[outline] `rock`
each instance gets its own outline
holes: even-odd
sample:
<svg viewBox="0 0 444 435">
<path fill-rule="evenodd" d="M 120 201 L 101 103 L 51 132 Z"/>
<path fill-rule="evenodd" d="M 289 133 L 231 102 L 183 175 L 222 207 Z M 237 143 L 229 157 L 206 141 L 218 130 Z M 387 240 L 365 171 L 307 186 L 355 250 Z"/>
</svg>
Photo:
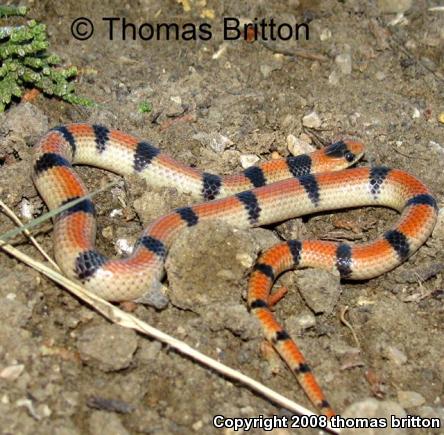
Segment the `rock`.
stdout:
<svg viewBox="0 0 444 435">
<path fill-rule="evenodd" d="M 395 402 L 389 401 L 379 401 L 373 398 L 369 398 L 351 405 L 340 415 L 344 418 L 381 418 L 386 419 L 388 423 L 391 421 L 391 416 L 403 417 L 407 416 L 404 410 L 400 405 Z M 408 433 L 405 429 L 393 428 L 388 424 L 389 427 L 382 429 L 383 428 L 355 429 L 341 429 L 341 435 L 349 435 L 353 434 L 366 435 L 399 435 Z"/>
<path fill-rule="evenodd" d="M 33 203 L 28 200 L 27 198 L 23 198 L 20 203 L 19 206 L 20 212 L 20 216 L 26 220 L 31 220 L 36 212 L 35 208 Z"/>
<path fill-rule="evenodd" d="M 314 128 L 312 129 L 320 128 L 322 124 L 321 120 L 319 116 L 316 112 L 315 113 L 314 111 L 303 117 L 302 122 L 303 126 L 304 126 L 308 128 Z"/>
<path fill-rule="evenodd" d="M 0 372 L 0 378 L 9 381 L 14 381 L 23 373 L 25 366 L 22 364 L 15 364 L 3 368 Z"/>
<path fill-rule="evenodd" d="M 407 11 L 412 5 L 412 0 L 378 0 L 378 9 L 383 13 L 403 13 Z"/>
<path fill-rule="evenodd" d="M 316 325 L 316 319 L 311 311 L 306 310 L 306 311 L 298 315 L 290 316 L 286 321 L 286 326 L 288 330 L 295 331 L 303 331 L 311 328 Z"/>
<path fill-rule="evenodd" d="M 420 394 L 416 392 L 412 391 L 398 391 L 397 395 L 400 405 L 407 409 L 410 408 L 417 407 L 423 405 L 425 402 L 425 398 Z"/>
<path fill-rule="evenodd" d="M 133 355 L 137 348 L 137 336 L 134 331 L 117 325 L 105 324 L 104 325 L 94 326 L 86 328 L 77 339 L 77 346 L 80 354 L 80 358 L 86 363 L 98 367 L 105 372 L 121 370 L 128 367 L 132 361 Z"/>
<path fill-rule="evenodd" d="M 383 349 L 383 353 L 386 358 L 395 364 L 400 366 L 401 365 L 405 364 L 407 361 L 407 357 L 405 353 L 393 346 L 387 346 Z"/>
<path fill-rule="evenodd" d="M 201 421 L 203 420 L 199 420 L 194 423 L 193 422 L 192 428 L 195 432 L 199 432 L 203 429 L 204 425 L 205 424 Z"/>
<path fill-rule="evenodd" d="M 419 119 L 421 116 L 421 111 L 416 107 L 414 107 L 412 113 L 413 111 L 412 115 L 412 119 Z"/>
<path fill-rule="evenodd" d="M 342 53 L 336 56 L 335 61 L 338 67 L 340 72 L 344 75 L 350 75 L 352 71 L 352 61 L 351 54 L 348 52 L 344 53 Z"/>
<path fill-rule="evenodd" d="M 239 159 L 240 159 L 241 166 L 245 169 L 252 166 L 259 161 L 259 157 L 257 155 L 251 154 L 242 154 Z"/>
<path fill-rule="evenodd" d="M 193 228 L 185 229 L 174 241 L 170 249 L 166 262 L 166 267 L 170 290 L 169 295 L 172 303 L 176 306 L 198 312 L 201 306 L 206 310 L 209 305 L 215 305 L 240 302 L 240 287 L 245 287 L 245 279 L 256 258 L 259 249 L 252 237 L 250 230 L 243 230 L 235 229 L 221 221 L 206 221 Z M 196 289 L 201 289 L 200 293 Z"/>
<path fill-rule="evenodd" d="M 375 76 L 376 80 L 381 81 L 382 81 L 386 79 L 386 76 L 384 72 L 383 71 L 380 71 L 376 72 Z"/>
<path fill-rule="evenodd" d="M 321 41 L 325 41 L 331 38 L 332 34 L 331 30 L 328 28 L 323 28 L 323 29 L 320 34 L 320 39 Z"/>
<path fill-rule="evenodd" d="M 297 283 L 300 292 L 306 303 L 315 314 L 324 313 L 331 313 L 341 293 L 340 279 L 339 275 L 334 275 L 324 270 L 312 269 L 302 270 L 296 271 Z"/>
<path fill-rule="evenodd" d="M 224 136 L 217 132 L 208 133 L 200 132 L 193 135 L 193 139 L 198 140 L 201 144 L 210 148 L 214 151 L 218 153 L 222 153 L 225 149 L 233 144 L 233 143 L 228 137 Z"/>
<path fill-rule="evenodd" d="M 294 136 L 294 135 L 291 134 L 287 136 L 287 147 L 290 153 L 294 156 L 295 156 L 308 153 L 312 153 L 315 149 L 309 143 L 302 140 Z"/>
<path fill-rule="evenodd" d="M 199 313 L 207 311 L 209 306 L 219 307 L 220 311 L 225 311 L 220 307 L 226 304 L 230 306 L 242 303 L 240 296 L 247 286 L 247 278 L 256 260 L 258 252 L 278 243 L 278 238 L 271 232 L 260 228 L 256 229 L 242 229 L 234 228 L 225 222 L 217 221 L 204 221 L 194 227 L 186 229 L 180 233 L 171 246 L 166 262 L 166 268 L 169 284 L 169 296 L 173 305 Z"/>
</svg>

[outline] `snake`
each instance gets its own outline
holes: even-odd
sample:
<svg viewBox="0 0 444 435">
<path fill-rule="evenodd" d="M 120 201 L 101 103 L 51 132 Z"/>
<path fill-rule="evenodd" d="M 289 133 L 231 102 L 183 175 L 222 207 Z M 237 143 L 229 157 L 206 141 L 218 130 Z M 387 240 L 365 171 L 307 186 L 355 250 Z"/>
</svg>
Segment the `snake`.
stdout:
<svg viewBox="0 0 444 435">
<path fill-rule="evenodd" d="M 308 397 L 321 413 L 330 417 L 335 414 L 304 357 L 294 341 L 276 319 L 271 309 L 273 304 L 272 285 L 279 275 L 289 269 L 312 267 L 338 273 L 344 280 L 367 280 L 394 269 L 419 249 L 432 233 L 438 214 L 437 201 L 426 185 L 408 172 L 383 166 L 352 167 L 365 153 L 364 145 L 359 140 L 344 138 L 311 153 L 264 161 L 237 174 L 220 176 L 185 165 L 162 152 L 150 142 L 124 132 L 96 124 L 77 123 L 55 127 L 48 131 L 34 147 L 32 162 L 32 178 L 37 189 L 49 209 L 53 210 L 78 199 L 75 204 L 54 216 L 54 257 L 65 275 L 81 283 L 89 290 L 110 301 L 136 301 L 159 286 L 164 274 L 164 262 L 173 240 L 182 229 L 195 226 L 204 221 L 218 219 L 241 229 L 271 224 L 313 213 L 366 206 L 384 206 L 398 211 L 401 215 L 392 227 L 374 240 L 357 244 L 319 240 L 290 240 L 277 244 L 261 254 L 250 275 L 247 302 L 249 308 L 259 321 L 266 337 L 294 374 Z M 96 218 L 94 205 L 83 182 L 73 168 L 73 164 L 92 165 L 125 176 L 137 174 L 154 187 L 172 187 L 189 194 L 200 203 L 178 208 L 148 225 L 135 244 L 132 254 L 125 258 L 110 259 L 95 248 Z"/>
</svg>

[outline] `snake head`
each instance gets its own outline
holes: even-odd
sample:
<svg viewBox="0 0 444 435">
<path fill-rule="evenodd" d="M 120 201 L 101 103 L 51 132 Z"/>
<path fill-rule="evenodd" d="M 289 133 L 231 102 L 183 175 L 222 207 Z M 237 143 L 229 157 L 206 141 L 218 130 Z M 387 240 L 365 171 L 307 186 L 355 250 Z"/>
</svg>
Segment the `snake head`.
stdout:
<svg viewBox="0 0 444 435">
<path fill-rule="evenodd" d="M 345 139 L 333 143 L 324 148 L 324 152 L 326 156 L 333 159 L 337 158 L 346 161 L 347 166 L 351 166 L 356 162 L 363 156 L 364 152 L 364 146 L 361 142 L 354 140 L 349 139 Z"/>
<path fill-rule="evenodd" d="M 341 170 L 351 166 L 361 159 L 364 154 L 365 149 L 363 144 L 358 141 L 350 139 L 345 139 L 334 142 L 322 149 L 315 152 L 312 158 L 316 172 L 327 172 Z"/>
</svg>

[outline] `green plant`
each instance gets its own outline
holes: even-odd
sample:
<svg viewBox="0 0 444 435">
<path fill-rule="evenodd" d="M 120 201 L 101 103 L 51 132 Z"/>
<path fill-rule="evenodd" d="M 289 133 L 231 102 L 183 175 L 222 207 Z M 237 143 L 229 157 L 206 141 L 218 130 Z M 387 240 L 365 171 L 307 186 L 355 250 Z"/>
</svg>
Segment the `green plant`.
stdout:
<svg viewBox="0 0 444 435">
<path fill-rule="evenodd" d="M 0 27 L 0 112 L 3 112 L 13 97 L 21 97 L 27 88 L 35 88 L 50 96 L 56 96 L 70 103 L 90 106 L 94 103 L 87 98 L 76 95 L 74 84 L 68 80 L 76 76 L 78 72 L 76 67 L 62 68 L 57 67 L 61 61 L 59 57 L 47 52 L 49 45 L 46 32 L 46 26 L 31 19 L 26 24 Z M 27 12 L 26 7 L 0 6 L 0 19 L 13 16 L 24 16 Z"/>
<path fill-rule="evenodd" d="M 152 106 L 150 102 L 146 101 L 142 101 L 139 105 L 138 109 L 139 113 L 150 113 L 152 110 Z"/>
</svg>

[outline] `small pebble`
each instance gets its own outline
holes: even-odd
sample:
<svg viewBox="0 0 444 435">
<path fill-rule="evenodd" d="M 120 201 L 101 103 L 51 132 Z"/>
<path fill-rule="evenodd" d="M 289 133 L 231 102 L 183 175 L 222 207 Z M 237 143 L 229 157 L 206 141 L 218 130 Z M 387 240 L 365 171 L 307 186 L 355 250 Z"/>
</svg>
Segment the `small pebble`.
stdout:
<svg viewBox="0 0 444 435">
<path fill-rule="evenodd" d="M 42 418 L 46 418 L 52 415 L 52 411 L 47 404 L 42 404 L 37 407 L 37 412 L 41 417 Z"/>
<path fill-rule="evenodd" d="M 242 168 L 246 169 L 247 168 L 251 166 L 252 166 L 259 161 L 259 157 L 253 154 L 244 154 L 240 156 L 240 161 Z"/>
<path fill-rule="evenodd" d="M 411 39 L 410 39 L 406 41 L 405 46 L 407 49 L 413 51 L 417 49 L 417 45 L 415 41 Z"/>
<path fill-rule="evenodd" d="M 399 366 L 405 364 L 407 361 L 407 356 L 400 350 L 395 347 L 391 346 L 387 346 L 383 351 L 385 357 L 392 362 Z"/>
<path fill-rule="evenodd" d="M 296 317 L 295 322 L 301 331 L 302 330 L 306 330 L 311 328 L 315 326 L 316 324 L 316 319 L 313 313 L 307 311 Z"/>
<path fill-rule="evenodd" d="M 252 256 L 245 252 L 241 253 L 237 253 L 235 257 L 236 259 L 243 267 L 248 268 L 252 267 L 254 263 L 254 258 L 253 260 Z"/>
<path fill-rule="evenodd" d="M 26 219 L 29 220 L 33 218 L 34 209 L 31 203 L 28 199 L 24 198 L 23 198 L 19 205 L 20 209 L 21 216 Z"/>
<path fill-rule="evenodd" d="M 291 134 L 287 136 L 287 147 L 290 153 L 294 156 L 313 152 L 314 148 L 308 143 L 298 138 Z"/>
<path fill-rule="evenodd" d="M 415 107 L 413 110 L 412 117 L 412 119 L 416 119 L 420 118 L 421 113 L 418 108 Z"/>
<path fill-rule="evenodd" d="M 337 55 L 335 59 L 335 61 L 339 68 L 339 71 L 344 75 L 350 75 L 352 71 L 352 61 L 351 54 L 349 53 L 342 53 L 338 55 Z"/>
<path fill-rule="evenodd" d="M 438 153 L 444 154 L 444 144 L 441 144 L 437 142 L 433 141 L 429 141 L 429 145 L 431 149 Z"/>
<path fill-rule="evenodd" d="M 222 153 L 225 149 L 233 144 L 233 143 L 228 137 L 224 136 L 217 132 L 210 133 L 200 132 L 193 135 L 193 139 L 198 140 L 201 144 L 210 148 L 217 153 Z"/>
<path fill-rule="evenodd" d="M 116 240 L 115 245 L 116 250 L 119 255 L 130 255 L 133 251 L 133 247 L 130 242 L 126 239 L 122 238 L 120 238 Z"/>
<path fill-rule="evenodd" d="M 420 394 L 416 392 L 412 391 L 398 391 L 397 395 L 398 399 L 398 401 L 402 407 L 407 409 L 410 408 L 417 407 L 423 405 L 425 402 L 425 398 Z"/>
<path fill-rule="evenodd" d="M 182 104 L 182 100 L 180 96 L 172 96 L 170 97 L 171 101 L 172 101 L 177 104 L 180 105 Z"/>
<path fill-rule="evenodd" d="M 375 76 L 378 81 L 383 81 L 386 77 L 385 73 L 382 71 L 378 71 Z"/>
<path fill-rule="evenodd" d="M 268 78 L 273 70 L 273 67 L 270 65 L 265 64 L 261 64 L 260 67 L 260 71 L 262 75 L 264 78 Z"/>
<path fill-rule="evenodd" d="M 108 215 L 112 218 L 117 217 L 119 217 L 123 215 L 123 210 L 119 208 L 117 209 L 118 208 L 111 210 L 110 214 Z"/>
<path fill-rule="evenodd" d="M 354 113 L 350 115 L 350 123 L 354 126 L 358 125 L 358 121 L 360 117 L 361 119 L 361 114 L 358 112 L 354 112 Z"/>
<path fill-rule="evenodd" d="M 114 238 L 114 234 L 113 227 L 111 226 L 107 226 L 103 228 L 101 232 L 102 236 L 107 240 L 113 240 Z"/>
<path fill-rule="evenodd" d="M 318 114 L 314 111 L 303 117 L 302 122 L 303 126 L 304 126 L 308 128 L 313 128 L 315 129 L 320 127 L 322 123 L 320 118 Z"/>
<path fill-rule="evenodd" d="M 320 39 L 321 41 L 325 41 L 331 38 L 332 34 L 331 30 L 329 28 L 325 28 L 321 31 L 320 35 Z"/>
<path fill-rule="evenodd" d="M 202 427 L 203 429 L 203 424 L 202 420 L 199 420 L 192 425 L 192 429 L 197 432 L 197 431 L 201 431 Z"/>
<path fill-rule="evenodd" d="M 14 381 L 15 380 L 21 375 L 24 370 L 24 365 L 22 364 L 14 364 L 16 365 L 11 365 L 6 367 L 0 371 L 0 378 L 3 379 L 10 381 Z"/>
</svg>

